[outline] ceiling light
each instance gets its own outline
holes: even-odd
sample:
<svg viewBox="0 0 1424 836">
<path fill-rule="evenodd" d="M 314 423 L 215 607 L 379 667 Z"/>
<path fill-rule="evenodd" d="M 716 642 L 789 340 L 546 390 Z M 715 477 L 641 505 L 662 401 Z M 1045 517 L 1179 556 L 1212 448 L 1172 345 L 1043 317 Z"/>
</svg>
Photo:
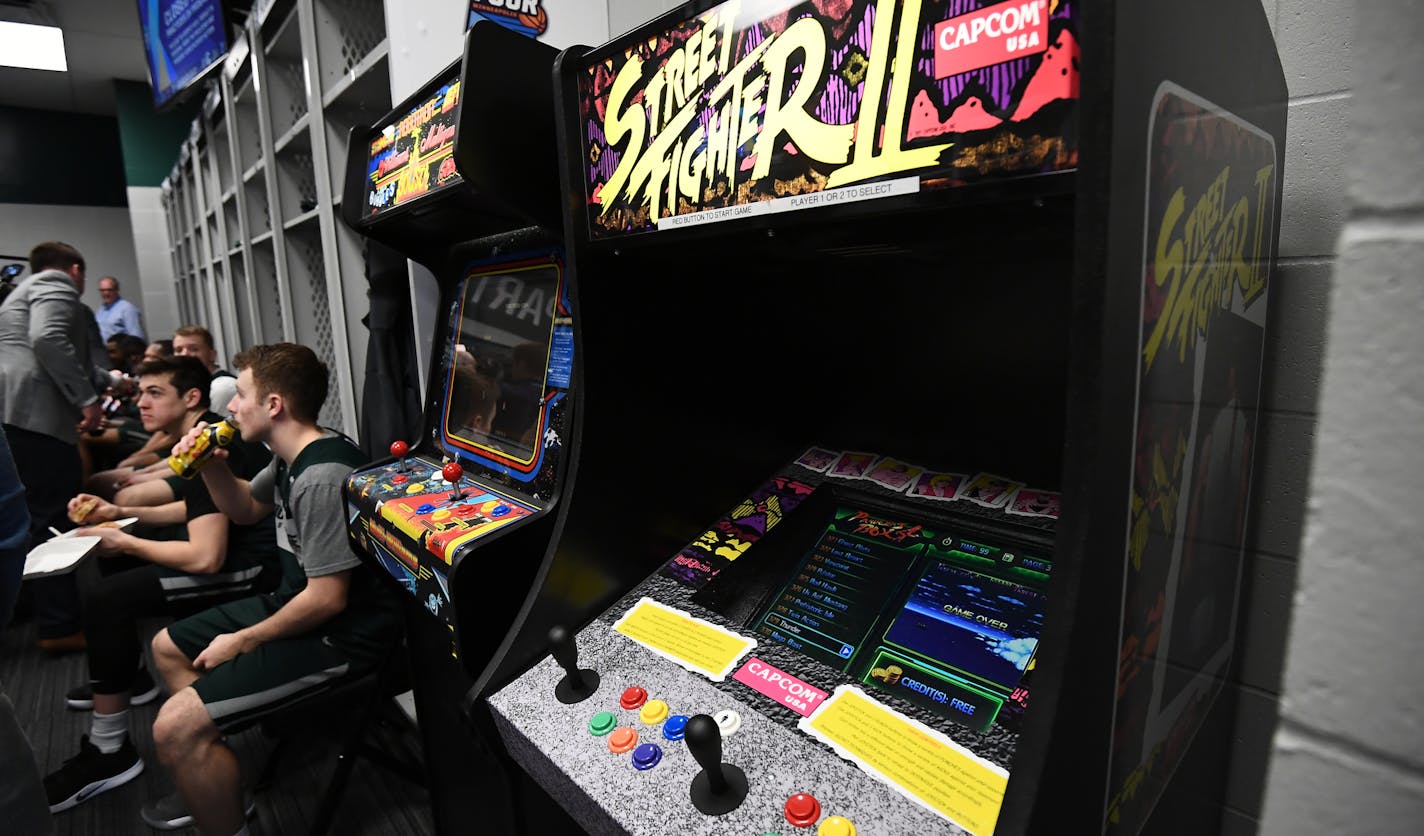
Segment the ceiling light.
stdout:
<svg viewBox="0 0 1424 836">
<path fill-rule="evenodd" d="M 0 66 L 67 72 L 67 66 L 62 31 L 57 27 L 0 21 Z"/>
</svg>

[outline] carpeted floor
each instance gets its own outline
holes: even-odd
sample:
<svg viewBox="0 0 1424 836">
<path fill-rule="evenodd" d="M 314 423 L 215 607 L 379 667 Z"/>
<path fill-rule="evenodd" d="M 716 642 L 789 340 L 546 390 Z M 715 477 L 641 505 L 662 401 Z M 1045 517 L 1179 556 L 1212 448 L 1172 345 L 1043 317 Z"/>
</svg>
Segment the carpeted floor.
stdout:
<svg viewBox="0 0 1424 836">
<path fill-rule="evenodd" d="M 19 722 L 28 735 L 42 773 L 53 771 L 78 751 L 80 736 L 88 732 L 90 712 L 67 709 L 64 702 L 65 692 L 87 679 L 83 653 L 53 656 L 36 649 L 33 625 L 23 622 L 0 630 L 0 683 L 15 704 Z M 315 729 L 303 729 L 279 761 L 272 785 L 255 793 L 256 810 L 248 825 L 253 836 L 307 833 L 335 762 L 333 740 Z M 328 832 L 334 834 L 432 834 L 434 829 L 426 791 L 365 760 L 358 758 Z M 107 836 L 158 833 L 140 820 L 139 809 L 146 801 L 171 791 L 172 784 L 154 754 L 151 727 L 161 700 L 131 710 L 131 734 L 147 766 L 139 778 L 54 817 L 58 836 Z M 275 745 L 258 726 L 234 735 L 229 742 L 242 764 L 245 783 L 252 783 Z M 381 728 L 382 748 L 419 764 L 418 739 L 412 731 Z M 150 636 L 161 625 L 156 622 L 145 625 Z"/>
</svg>

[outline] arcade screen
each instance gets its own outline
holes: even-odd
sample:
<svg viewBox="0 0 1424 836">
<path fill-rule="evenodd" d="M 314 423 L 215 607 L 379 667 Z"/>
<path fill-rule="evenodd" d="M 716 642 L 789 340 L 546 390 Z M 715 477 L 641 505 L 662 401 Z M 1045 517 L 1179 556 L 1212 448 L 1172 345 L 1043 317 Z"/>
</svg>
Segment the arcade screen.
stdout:
<svg viewBox="0 0 1424 836">
<path fill-rule="evenodd" d="M 452 74 L 431 84 L 417 99 L 409 111 L 374 129 L 367 158 L 367 199 L 362 218 L 371 218 L 418 197 L 452 186 L 462 181 L 453 156 L 460 89 L 457 64 Z"/>
<path fill-rule="evenodd" d="M 171 103 L 177 95 L 202 79 L 222 61 L 229 49 L 230 45 L 223 0 L 138 0 L 139 21 L 155 108 L 161 108 Z"/>
<path fill-rule="evenodd" d="M 1019 713 L 1025 703 L 1024 676 L 1031 669 L 1044 618 L 1051 561 L 1004 538 L 960 534 L 948 526 L 931 526 L 879 512 L 844 505 L 837 507 L 778 592 L 758 614 L 752 629 L 762 636 L 843 671 L 870 686 L 886 690 L 956 722 L 982 731 Z"/>
<path fill-rule="evenodd" d="M 537 444 L 543 433 L 544 397 L 548 385 L 567 385 L 566 381 L 548 380 L 552 354 L 562 350 L 554 338 L 556 305 L 560 282 L 559 268 L 545 260 L 521 267 L 509 266 L 469 276 L 461 286 L 456 328 L 448 370 L 444 432 L 449 443 L 475 453 L 526 465 L 534 460 Z M 554 356 L 554 368 L 565 365 Z"/>
</svg>

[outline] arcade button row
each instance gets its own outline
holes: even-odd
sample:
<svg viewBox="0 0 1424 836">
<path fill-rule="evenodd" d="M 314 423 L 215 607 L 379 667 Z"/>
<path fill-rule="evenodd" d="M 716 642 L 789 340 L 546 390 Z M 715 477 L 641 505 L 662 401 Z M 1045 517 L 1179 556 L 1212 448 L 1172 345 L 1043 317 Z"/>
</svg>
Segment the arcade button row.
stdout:
<svg viewBox="0 0 1424 836">
<path fill-rule="evenodd" d="M 720 815 L 735 809 L 746 796 L 746 776 L 739 768 L 721 761 L 721 739 L 739 731 L 742 717 L 735 711 L 726 708 L 711 716 L 672 714 L 667 701 L 649 697 L 647 690 L 639 686 L 628 686 L 619 697 L 619 710 L 638 712 L 638 719 L 644 726 L 661 727 L 662 738 L 671 742 L 684 740 L 695 761 L 704 769 L 693 779 L 690 793 L 694 806 L 707 815 Z M 639 731 L 631 726 L 619 726 L 619 716 L 613 711 L 599 711 L 587 723 L 590 735 L 607 738 L 609 752 L 620 755 L 632 752 L 631 763 L 637 771 L 647 771 L 659 765 L 664 752 L 658 744 L 648 741 L 639 744 Z M 578 703 L 596 691 L 600 680 L 596 671 L 578 668 L 577 649 L 570 634 L 559 626 L 548 634 L 555 659 L 567 673 L 556 687 L 556 698 L 567 704 Z M 805 792 L 793 794 L 783 805 L 783 818 L 795 828 L 809 828 L 821 819 L 822 810 L 819 800 Z M 844 816 L 832 815 L 820 821 L 816 836 L 856 836 L 856 826 Z"/>
<path fill-rule="evenodd" d="M 438 473 L 433 472 L 427 477 L 422 477 L 422 481 L 411 483 L 405 458 L 409 451 L 408 443 L 397 440 L 390 445 L 391 455 L 401 459 L 401 471 L 390 478 L 393 485 L 407 485 L 405 490 L 408 495 L 420 494 L 427 490 L 427 483 L 439 478 L 452 486 L 453 492 L 448 501 L 455 502 L 463 495 L 459 484 L 463 478 L 463 467 L 457 462 L 446 462 Z M 425 503 L 415 509 L 417 514 L 431 514 L 434 521 L 438 522 L 453 517 L 464 519 L 480 515 L 478 509 L 468 505 L 459 505 L 449 509 L 440 508 L 432 503 Z M 501 504 L 491 510 L 490 515 L 496 518 L 504 516 L 514 510 L 507 505 Z"/>
</svg>

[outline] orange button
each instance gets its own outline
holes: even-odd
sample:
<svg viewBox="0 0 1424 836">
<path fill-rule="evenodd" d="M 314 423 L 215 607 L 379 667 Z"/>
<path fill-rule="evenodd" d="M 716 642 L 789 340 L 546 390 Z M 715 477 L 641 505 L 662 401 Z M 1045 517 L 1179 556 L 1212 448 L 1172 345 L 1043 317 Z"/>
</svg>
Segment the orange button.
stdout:
<svg viewBox="0 0 1424 836">
<path fill-rule="evenodd" d="M 856 829 L 851 821 L 841 816 L 831 816 L 821 823 L 817 831 L 817 836 L 856 836 Z"/>
<path fill-rule="evenodd" d="M 632 728 L 625 727 L 617 729 L 610 734 L 608 740 L 608 747 L 611 752 L 619 754 L 625 753 L 636 747 L 638 739 L 638 733 Z"/>
<path fill-rule="evenodd" d="M 805 793 L 797 793 L 789 798 L 784 804 L 784 814 L 787 821 L 795 827 L 809 827 L 819 818 L 821 811 L 819 801 L 812 795 Z"/>
</svg>

